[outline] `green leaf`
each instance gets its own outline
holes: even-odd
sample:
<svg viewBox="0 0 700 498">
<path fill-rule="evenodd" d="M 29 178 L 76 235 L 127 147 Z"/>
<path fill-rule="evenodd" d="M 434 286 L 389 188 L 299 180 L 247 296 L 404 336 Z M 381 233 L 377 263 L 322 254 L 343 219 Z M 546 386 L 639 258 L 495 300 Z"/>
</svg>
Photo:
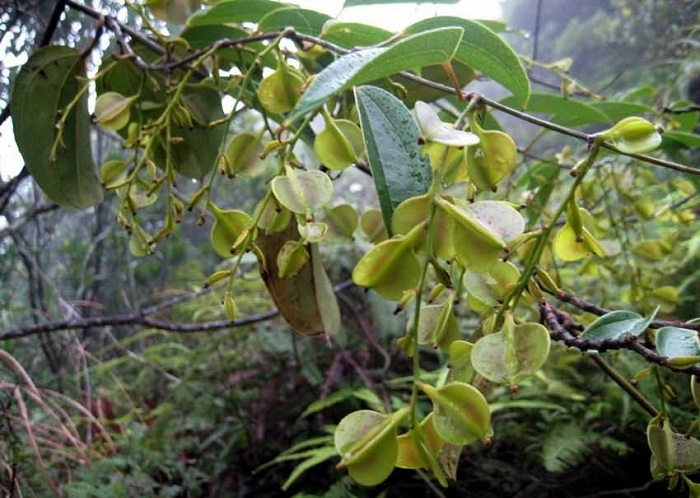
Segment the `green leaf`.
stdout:
<svg viewBox="0 0 700 498">
<path fill-rule="evenodd" d="M 530 82 L 525 69 L 519 57 L 508 44 L 490 29 L 477 21 L 445 16 L 423 20 L 408 27 L 405 32 L 409 34 L 417 33 L 449 26 L 463 28 L 464 34 L 454 56 L 456 60 L 477 70 L 500 84 L 513 93 L 513 100 L 516 107 L 526 107 L 530 94 Z"/>
<path fill-rule="evenodd" d="M 700 135 L 682 131 L 668 131 L 663 134 L 662 148 L 667 147 L 673 144 L 679 144 L 688 148 L 700 148 Z M 669 141 L 673 143 L 669 145 Z"/>
<path fill-rule="evenodd" d="M 640 335 L 644 332 L 656 315 L 656 311 L 646 318 L 630 311 L 620 310 L 616 310 L 598 318 L 586 328 L 580 337 L 587 340 L 595 340 L 620 339 L 629 334 L 636 336 Z"/>
<path fill-rule="evenodd" d="M 656 330 L 655 343 L 658 354 L 669 358 L 669 365 L 678 368 L 684 368 L 693 366 L 700 361 L 700 344 L 697 331 L 683 328 L 667 326 Z"/>
<path fill-rule="evenodd" d="M 339 58 L 319 73 L 306 90 L 287 120 L 290 123 L 317 109 L 332 97 L 352 87 L 406 70 L 447 62 L 452 58 L 463 32 L 462 28 L 443 28 L 410 36 L 388 47 L 374 48 L 350 53 Z"/>
<path fill-rule="evenodd" d="M 13 127 L 16 141 L 27 168 L 46 195 L 55 202 L 63 206 L 82 208 L 99 203 L 103 197 L 103 191 L 92 157 L 90 129 L 90 120 L 87 109 L 87 91 L 67 117 L 54 158 L 52 152 L 57 137 L 56 122 L 60 113 L 76 96 L 84 83 L 85 73 L 84 60 L 77 50 L 61 46 L 49 46 L 37 50 L 22 68 L 16 78 L 11 98 Z"/>
<path fill-rule="evenodd" d="M 200 86 L 186 89 L 183 93 L 183 103 L 186 102 L 188 110 L 197 117 L 192 127 L 186 126 L 174 126 L 171 134 L 184 138 L 183 142 L 171 145 L 172 160 L 176 170 L 183 175 L 192 178 L 200 178 L 217 165 L 220 157 L 219 150 L 223 141 L 225 132 L 225 125 L 211 127 L 206 124 L 219 120 L 224 117 L 219 93 L 213 89 Z M 161 143 L 157 151 L 156 160 L 158 164 L 165 165 L 165 144 Z"/>
<path fill-rule="evenodd" d="M 345 48 L 351 49 L 355 47 L 364 47 L 378 44 L 390 38 L 394 33 L 378 27 L 359 23 L 341 22 L 331 22 L 326 24 L 321 37 L 330 42 Z"/>
<path fill-rule="evenodd" d="M 564 126 L 577 127 L 599 123 L 607 123 L 611 121 L 603 112 L 586 103 L 570 98 L 566 99 L 554 94 L 533 93 L 530 98 L 527 108 L 529 112 L 539 113 L 549 115 L 549 119 L 553 122 Z M 512 96 L 501 100 L 502 104 L 512 107 L 518 107 L 518 100 Z"/>
<path fill-rule="evenodd" d="M 420 133 L 409 111 L 401 101 L 386 91 L 372 86 L 364 86 L 356 89 L 355 93 L 364 140 L 385 226 L 390 228 L 394 209 L 406 199 L 424 194 L 430 188 L 432 172 L 428 158 L 421 155 L 417 139 Z"/>
<path fill-rule="evenodd" d="M 321 33 L 325 23 L 332 19 L 330 16 L 313 10 L 303 9 L 290 6 L 273 11 L 263 17 L 258 24 L 257 31 L 264 32 L 270 32 L 279 31 L 288 27 L 295 28 L 298 32 L 315 36 Z"/>
<path fill-rule="evenodd" d="M 344 8 L 363 5 L 379 5 L 383 4 L 404 3 L 410 3 L 421 4 L 425 3 L 434 4 L 454 4 L 459 2 L 461 0 L 345 0 L 343 7 Z"/>
<path fill-rule="evenodd" d="M 309 452 L 309 457 L 295 467 L 284 483 L 281 488 L 284 491 L 288 490 L 291 485 L 305 472 L 309 469 L 337 455 L 334 447 L 322 447 Z"/>
<path fill-rule="evenodd" d="M 258 22 L 267 14 L 278 9 L 286 5 L 272 0 L 224 0 L 217 3 L 207 10 L 199 12 L 192 16 L 188 21 L 188 26 L 218 25 L 251 22 Z"/>
<path fill-rule="evenodd" d="M 648 106 L 641 104 L 629 102 L 605 101 L 600 102 L 591 102 L 587 104 L 594 109 L 606 115 L 610 121 L 616 121 L 628 117 L 643 114 L 654 114 L 654 109 Z"/>
</svg>

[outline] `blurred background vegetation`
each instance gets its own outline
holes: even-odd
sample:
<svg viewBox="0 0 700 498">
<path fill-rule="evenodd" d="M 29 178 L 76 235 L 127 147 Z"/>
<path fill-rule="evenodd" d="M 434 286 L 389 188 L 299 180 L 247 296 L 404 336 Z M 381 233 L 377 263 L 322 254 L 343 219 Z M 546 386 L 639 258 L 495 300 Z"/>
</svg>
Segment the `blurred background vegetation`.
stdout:
<svg viewBox="0 0 700 498">
<path fill-rule="evenodd" d="M 339 293 L 344 329 L 331 345 L 318 338 L 298 338 L 279 317 L 239 328 L 189 334 L 118 325 L 44 334 L 0 342 L 0 491 L 15 496 L 53 496 L 59 486 L 68 497 L 144 496 L 177 497 L 223 496 L 250 497 L 440 496 L 527 497 L 662 496 L 665 484 L 650 483 L 645 414 L 579 354 L 556 347 L 546 369 L 522 386 L 517 398 L 505 389 L 494 391 L 494 445 L 466 448 L 453 488 L 438 491 L 414 472 L 396 470 L 389 481 L 374 489 L 359 488 L 328 458 L 299 475 L 285 492 L 279 490 L 298 464 L 329 443 L 330 427 L 352 409 L 398 406 L 409 397 L 411 366 L 394 342 L 404 331 L 404 318 L 377 295 L 350 288 Z M 78 212 L 60 210 L 45 200 L 24 172 L 0 183 L 0 332 L 74 316 L 115 315 L 195 292 L 198 297 L 164 310 L 162 317 L 178 323 L 224 319 L 217 292 L 202 291 L 202 283 L 220 262 L 209 247 L 209 222 L 201 228 L 195 215 L 186 216 L 177 236 L 160 245 L 155 255 L 137 259 L 128 251 L 128 238 L 115 221 L 113 196 L 94 209 Z M 538 91 L 559 92 L 563 75 L 595 93 L 613 99 L 638 91 L 649 104 L 663 105 L 682 100 L 700 101 L 699 2 L 686 0 L 507 0 L 501 3 L 508 41 L 532 62 L 531 75 Z M 55 2 L 0 0 L 0 38 L 7 53 L 20 60 L 40 44 Z M 675 312 L 678 319 L 697 317 L 698 266 L 691 250 L 661 269 L 670 285 L 687 289 Z M 236 293 L 242 317 L 273 308 L 252 259 L 243 269 Z M 346 281 L 360 253 L 361 243 L 338 240 L 325 253 L 334 283 Z M 59 25 L 52 42 L 84 47 L 94 33 L 94 24 L 72 11 Z M 251 210 L 264 186 L 251 179 L 221 200 L 222 205 Z M 604 305 L 620 305 L 623 291 L 582 273 L 579 278 L 587 296 L 605 296 Z M 348 179 L 347 200 L 363 210 L 372 200 L 360 175 Z M 138 27 L 138 21 L 118 1 L 94 0 L 92 6 Z M 96 129 L 94 139 L 99 163 L 120 153 L 117 142 Z M 690 423 L 695 410 L 684 386 L 678 385 L 674 417 Z M 619 351 L 615 363 L 630 379 L 646 366 L 638 358 Z M 16 68 L 0 63 L 0 99 L 5 107 Z M 562 148 L 554 137 L 538 142 L 532 154 L 551 155 Z M 509 121 L 506 128 L 524 144 L 532 134 L 532 128 Z M 422 365 L 437 368 L 444 359 L 426 350 Z M 476 324 L 464 309 L 461 320 L 465 331 Z M 291 447 L 290 459 L 277 457 Z M 292 447 L 310 439 L 310 446 Z"/>
</svg>

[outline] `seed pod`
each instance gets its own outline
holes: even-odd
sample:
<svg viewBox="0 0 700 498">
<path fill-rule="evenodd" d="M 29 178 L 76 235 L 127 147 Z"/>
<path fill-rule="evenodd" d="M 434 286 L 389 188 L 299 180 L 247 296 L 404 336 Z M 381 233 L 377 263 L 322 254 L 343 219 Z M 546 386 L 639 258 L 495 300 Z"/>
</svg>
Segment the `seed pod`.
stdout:
<svg viewBox="0 0 700 498">
<path fill-rule="evenodd" d="M 260 83 L 257 90 L 257 96 L 265 110 L 271 113 L 281 114 L 291 111 L 301 95 L 304 84 L 304 79 L 297 71 L 287 65 L 282 55 L 278 56 L 278 66 L 275 72 L 264 78 Z"/>
<path fill-rule="evenodd" d="M 98 96 L 95 106 L 95 117 L 97 122 L 105 129 L 111 131 L 118 131 L 128 124 L 130 119 L 130 106 L 136 100 L 136 96 L 127 98 L 116 92 L 107 92 Z"/>
<path fill-rule="evenodd" d="M 483 395 L 473 386 L 459 382 L 452 382 L 438 389 L 425 383 L 420 383 L 419 387 L 426 393 L 433 403 L 436 430 L 442 439 L 451 444 L 460 445 L 467 445 L 477 440 L 487 438 L 493 435 L 489 405 Z"/>
<path fill-rule="evenodd" d="M 237 315 L 236 310 L 236 304 L 234 299 L 232 295 L 227 292 L 224 298 L 223 304 L 225 313 L 228 320 L 233 321 Z"/>
<path fill-rule="evenodd" d="M 339 466 L 347 468 L 352 478 L 361 485 L 372 486 L 379 484 L 389 477 L 395 466 L 398 454 L 397 428 L 410 410 L 407 406 L 390 415 L 384 415 L 368 410 L 357 411 L 348 415 L 341 420 L 336 429 L 334 439 L 336 448 L 342 458 Z"/>
<path fill-rule="evenodd" d="M 238 210 L 223 211 L 213 204 L 210 204 L 210 208 L 215 219 L 210 236 L 212 246 L 217 254 L 223 258 L 230 258 L 232 255 L 232 248 L 244 231 L 250 227 L 252 220 L 248 214 Z"/>
<path fill-rule="evenodd" d="M 502 132 L 493 130 L 484 131 L 479 125 L 473 113 L 470 119 L 470 126 L 473 132 L 478 136 L 480 141 L 477 145 L 470 146 L 465 149 L 468 176 L 471 182 L 480 190 L 488 190 L 495 191 L 498 183 L 511 174 L 516 165 L 517 155 L 517 147 L 510 136 Z"/>
<path fill-rule="evenodd" d="M 334 120 L 324 108 L 322 112 L 325 122 L 325 129 L 316 136 L 314 143 L 314 150 L 320 162 L 328 168 L 334 170 L 340 170 L 356 163 L 364 148 L 362 133 L 359 127 L 354 123 L 350 121 L 341 119 Z"/>
<path fill-rule="evenodd" d="M 661 144 L 662 138 L 656 127 L 648 121 L 638 116 L 624 118 L 611 128 L 602 132 L 597 135 L 600 139 L 610 141 L 620 151 L 626 153 L 644 153 L 655 149 Z"/>
<path fill-rule="evenodd" d="M 107 189 L 111 189 L 120 187 L 126 177 L 126 173 L 128 166 L 125 162 L 118 160 L 110 160 L 102 164 L 100 168 L 100 176 L 103 186 Z"/>
</svg>

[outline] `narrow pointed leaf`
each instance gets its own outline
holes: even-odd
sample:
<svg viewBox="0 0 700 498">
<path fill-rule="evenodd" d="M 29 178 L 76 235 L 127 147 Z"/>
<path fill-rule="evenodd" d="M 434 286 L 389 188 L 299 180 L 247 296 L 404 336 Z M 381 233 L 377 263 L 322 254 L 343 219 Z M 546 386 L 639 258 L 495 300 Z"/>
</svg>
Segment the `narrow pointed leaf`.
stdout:
<svg viewBox="0 0 700 498">
<path fill-rule="evenodd" d="M 619 339 L 629 334 L 636 336 L 640 335 L 644 332 L 655 316 L 656 312 L 645 318 L 631 311 L 617 310 L 600 317 L 586 328 L 580 337 L 587 340 Z"/>
<path fill-rule="evenodd" d="M 406 28 L 406 33 L 416 33 L 448 26 L 457 26 L 463 28 L 464 34 L 455 54 L 456 60 L 481 72 L 513 93 L 514 104 L 518 107 L 527 107 L 530 91 L 530 82 L 524 67 L 519 57 L 508 44 L 493 31 L 479 22 L 455 17 L 444 16 L 423 20 Z"/>
<path fill-rule="evenodd" d="M 287 120 L 290 123 L 317 109 L 330 98 L 353 87 L 405 70 L 419 68 L 424 66 L 444 63 L 451 59 L 463 33 L 462 29 L 453 27 L 433 30 L 410 36 L 388 47 L 374 48 L 350 53 L 339 58 L 318 74 L 306 90 Z"/>
<path fill-rule="evenodd" d="M 397 206 L 405 200 L 427 193 L 431 183 L 432 172 L 428 158 L 421 155 L 417 140 L 420 133 L 409 111 L 400 100 L 384 90 L 369 86 L 356 88 L 355 94 L 360 116 L 362 132 L 385 226 L 390 227 L 393 213 Z"/>
<path fill-rule="evenodd" d="M 313 10 L 303 9 L 291 6 L 289 6 L 271 12 L 264 16 L 259 22 L 257 30 L 261 32 L 269 32 L 278 31 L 290 27 L 295 28 L 298 32 L 315 36 L 321 33 L 325 23 L 332 19 L 330 16 Z"/>
</svg>

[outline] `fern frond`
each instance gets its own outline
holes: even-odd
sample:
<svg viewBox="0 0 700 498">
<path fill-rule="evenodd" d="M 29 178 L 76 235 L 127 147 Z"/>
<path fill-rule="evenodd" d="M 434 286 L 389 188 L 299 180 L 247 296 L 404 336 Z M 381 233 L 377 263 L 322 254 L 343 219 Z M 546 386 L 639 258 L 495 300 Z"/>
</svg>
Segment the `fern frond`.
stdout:
<svg viewBox="0 0 700 498">
<path fill-rule="evenodd" d="M 548 434 L 545 438 L 542 445 L 542 457 L 544 466 L 549 472 L 556 473 L 562 472 L 578 466 L 590 455 L 591 451 L 587 434 L 582 428 L 570 422 L 569 424 L 556 426 Z"/>
</svg>

